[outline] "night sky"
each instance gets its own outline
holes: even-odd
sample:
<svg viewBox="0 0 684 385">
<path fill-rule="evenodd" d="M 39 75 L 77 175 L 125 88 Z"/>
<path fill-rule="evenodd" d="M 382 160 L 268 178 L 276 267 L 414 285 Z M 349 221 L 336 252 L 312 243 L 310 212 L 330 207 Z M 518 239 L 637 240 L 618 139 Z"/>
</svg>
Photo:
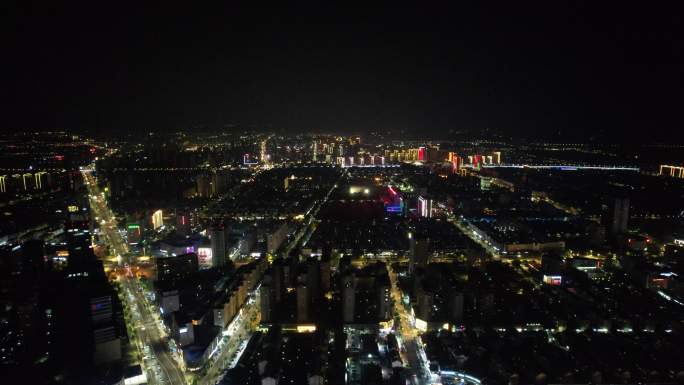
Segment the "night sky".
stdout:
<svg viewBox="0 0 684 385">
<path fill-rule="evenodd" d="M 3 130 L 64 129 L 88 132 L 181 129 L 197 126 L 221 127 L 227 124 L 305 131 L 310 130 L 362 133 L 372 130 L 399 130 L 439 137 L 451 131 L 491 129 L 507 135 L 575 140 L 601 139 L 619 142 L 684 140 L 682 110 L 684 106 L 682 68 L 683 25 L 679 10 L 659 2 L 575 2 L 548 1 L 522 7 L 523 2 L 509 1 L 483 5 L 449 6 L 444 3 L 420 2 L 422 7 L 335 8 L 331 6 L 249 9 L 236 5 L 218 9 L 190 9 L 159 2 L 157 7 L 140 8 L 137 4 L 110 3 L 106 9 L 98 2 L 62 7 L 24 3 L 13 8 L 11 21 L 1 27 L 8 44 L 3 55 L 3 111 L 0 126 Z"/>
</svg>

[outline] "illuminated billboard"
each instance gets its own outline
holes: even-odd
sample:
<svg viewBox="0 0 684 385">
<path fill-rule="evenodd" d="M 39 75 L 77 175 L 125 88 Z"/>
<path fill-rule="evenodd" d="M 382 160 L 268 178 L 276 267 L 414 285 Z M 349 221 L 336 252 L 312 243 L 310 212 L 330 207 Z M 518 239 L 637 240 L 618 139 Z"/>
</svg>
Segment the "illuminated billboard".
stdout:
<svg viewBox="0 0 684 385">
<path fill-rule="evenodd" d="M 199 269 L 208 269 L 212 267 L 212 251 L 211 247 L 198 247 L 197 250 L 198 261 Z"/>
</svg>

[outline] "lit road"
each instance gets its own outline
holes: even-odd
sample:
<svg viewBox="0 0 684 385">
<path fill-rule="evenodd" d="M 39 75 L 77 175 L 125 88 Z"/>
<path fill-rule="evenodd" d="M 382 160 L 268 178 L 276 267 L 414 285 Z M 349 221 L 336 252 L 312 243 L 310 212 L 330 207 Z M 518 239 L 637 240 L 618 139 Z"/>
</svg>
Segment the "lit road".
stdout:
<svg viewBox="0 0 684 385">
<path fill-rule="evenodd" d="M 443 202 L 438 204 L 446 213 L 447 221 L 451 223 L 460 231 L 468 237 L 473 241 L 481 246 L 487 253 L 495 259 L 499 259 L 500 255 L 499 250 L 495 247 L 488 241 L 482 238 L 480 235 L 476 234 L 470 226 L 474 226 L 466 222 L 462 221 L 453 215 Z"/>
<path fill-rule="evenodd" d="M 259 301 L 259 284 L 251 294 L 242 309 L 223 331 L 223 339 L 210 359 L 206 373 L 197 383 L 199 385 L 213 385 L 220 381 L 226 369 L 234 367 L 246 344 L 250 339 L 256 326 L 260 322 Z"/>
<path fill-rule="evenodd" d="M 142 363 L 148 374 L 149 383 L 174 384 L 186 384 L 185 377 L 178 363 L 166 346 L 161 323 L 158 315 L 151 304 L 143 297 L 141 287 L 137 279 L 130 274 L 120 275 L 120 282 L 122 290 L 122 300 L 125 306 L 131 313 L 131 319 L 127 320 L 134 335 L 130 337 L 138 348 L 141 357 L 146 357 L 148 351 L 153 354 L 150 361 Z M 92 213 L 98 220 L 100 231 L 111 252 L 117 256 L 119 265 L 131 265 L 131 261 L 128 255 L 128 247 L 117 227 L 116 219 L 98 186 L 96 180 L 88 170 L 83 170 L 82 174 L 86 183 L 90 197 L 90 205 Z"/>
<path fill-rule="evenodd" d="M 164 375 L 171 384 L 184 384 L 185 380 L 183 372 L 179 369 L 178 364 L 170 353 L 163 337 L 163 331 L 160 331 L 160 321 L 151 310 L 151 306 L 148 302 L 142 295 L 140 291 L 140 286 L 135 284 L 136 278 L 122 280 L 122 284 L 126 290 L 126 295 L 132 295 L 133 300 L 131 302 L 136 308 L 134 312 L 138 317 L 135 321 L 135 326 L 143 344 L 151 348 Z"/>
<path fill-rule="evenodd" d="M 426 357 L 418 331 L 415 327 L 415 322 L 412 316 L 407 310 L 403 303 L 401 291 L 398 286 L 398 281 L 396 272 L 392 268 L 390 262 L 386 261 L 385 265 L 387 269 L 390 280 L 391 288 L 391 293 L 394 303 L 394 311 L 399 317 L 399 324 L 396 328 L 399 333 L 401 344 L 405 349 L 400 349 L 400 354 L 403 362 L 408 364 L 410 368 L 416 372 L 416 380 L 419 385 L 427 385 L 430 381 L 430 373 L 428 363 Z"/>
</svg>

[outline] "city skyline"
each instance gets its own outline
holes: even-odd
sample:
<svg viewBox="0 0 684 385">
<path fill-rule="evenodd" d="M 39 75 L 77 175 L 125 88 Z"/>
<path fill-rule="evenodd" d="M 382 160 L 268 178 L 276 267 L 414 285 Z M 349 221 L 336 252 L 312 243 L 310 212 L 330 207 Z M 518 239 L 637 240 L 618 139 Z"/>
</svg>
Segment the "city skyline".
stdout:
<svg viewBox="0 0 684 385">
<path fill-rule="evenodd" d="M 437 2 L 386 6 L 289 3 L 270 7 L 236 2 L 217 4 L 44 4 L 30 0 L 10 5 L 10 19 L 0 27 L 9 43 L 3 53 L 0 126 L 0 382 L 45 385 L 586 385 L 684 385 L 684 230 L 683 29 L 681 13 L 672 5 L 593 2 Z"/>
</svg>

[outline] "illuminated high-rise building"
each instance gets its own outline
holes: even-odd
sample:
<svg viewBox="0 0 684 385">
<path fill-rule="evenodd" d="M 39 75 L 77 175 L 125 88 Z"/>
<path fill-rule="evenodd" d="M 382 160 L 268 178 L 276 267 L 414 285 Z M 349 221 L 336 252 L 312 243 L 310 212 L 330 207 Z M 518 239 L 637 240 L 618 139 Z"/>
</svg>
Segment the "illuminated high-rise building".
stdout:
<svg viewBox="0 0 684 385">
<path fill-rule="evenodd" d="M 26 173 L 22 175 L 22 177 L 23 187 L 24 191 L 28 191 L 28 190 L 30 186 L 30 180 L 32 176 L 32 174 L 30 173 Z M 28 183 L 27 181 L 28 179 Z"/>
<path fill-rule="evenodd" d="M 432 199 L 427 198 L 422 196 L 421 195 L 418 199 L 418 212 L 421 217 L 430 218 L 432 217 Z"/>
<path fill-rule="evenodd" d="M 462 163 L 463 159 L 455 154 L 451 153 L 450 160 L 452 168 L 452 173 L 455 174 L 459 173 L 460 170 L 462 166 Z"/>
<path fill-rule="evenodd" d="M 151 220 L 153 229 L 156 230 L 162 227 L 163 225 L 163 214 L 162 210 L 156 210 L 152 215 Z"/>
<path fill-rule="evenodd" d="M 268 139 L 265 139 L 260 142 L 260 157 L 261 161 L 265 164 L 270 164 L 271 158 L 269 154 L 267 152 L 267 145 Z"/>
<path fill-rule="evenodd" d="M 683 166 L 660 165 L 659 170 L 659 175 L 662 176 L 671 176 L 669 177 L 684 179 L 684 166 Z"/>
<path fill-rule="evenodd" d="M 38 172 L 34 174 L 35 190 L 40 190 L 44 188 L 42 187 L 47 187 L 45 181 L 46 183 L 46 177 L 47 173 L 45 172 Z"/>
</svg>

